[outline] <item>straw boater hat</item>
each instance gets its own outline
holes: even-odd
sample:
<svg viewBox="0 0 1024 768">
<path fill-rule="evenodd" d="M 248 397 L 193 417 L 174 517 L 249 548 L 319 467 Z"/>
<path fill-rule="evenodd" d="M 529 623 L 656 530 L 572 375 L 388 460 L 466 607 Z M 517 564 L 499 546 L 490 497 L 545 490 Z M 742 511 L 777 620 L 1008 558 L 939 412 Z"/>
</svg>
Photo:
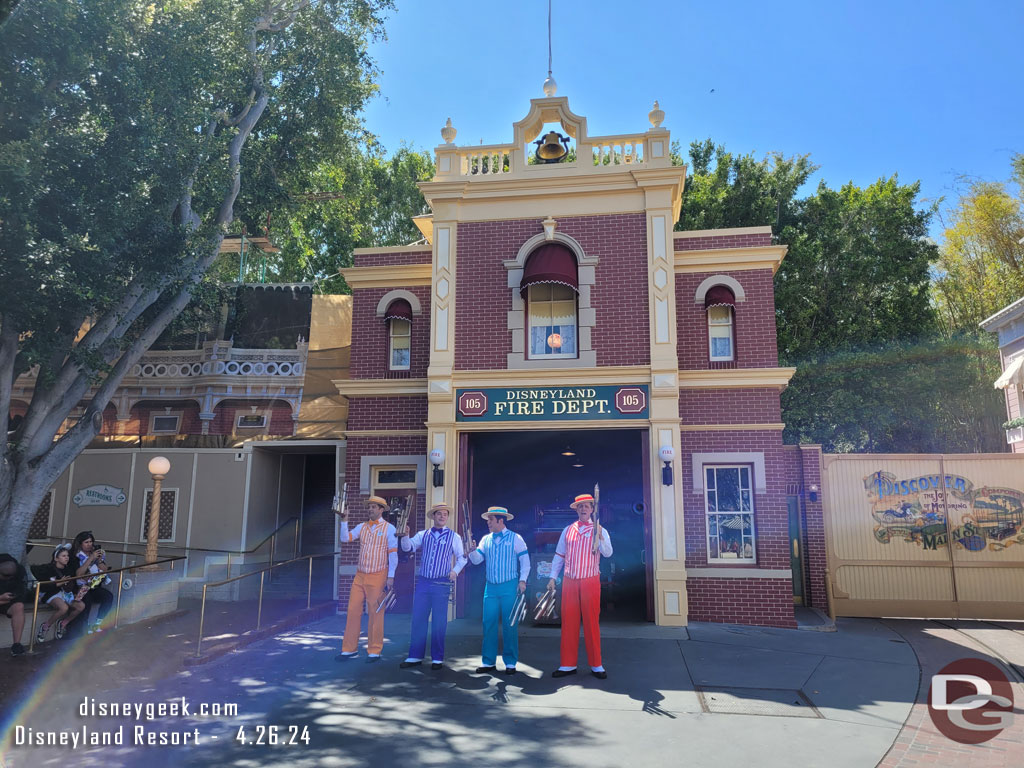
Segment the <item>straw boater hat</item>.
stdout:
<svg viewBox="0 0 1024 768">
<path fill-rule="evenodd" d="M 509 512 L 507 508 L 499 506 L 488 507 L 487 511 L 480 516 L 484 519 L 486 519 L 491 515 L 500 515 L 505 517 L 506 521 L 514 519 L 514 515 Z"/>
<path fill-rule="evenodd" d="M 443 510 L 451 512 L 450 506 L 444 503 L 440 503 L 435 505 L 428 510 L 428 515 L 431 516 L 436 512 Z"/>
<path fill-rule="evenodd" d="M 376 504 L 380 506 L 386 510 L 389 508 L 388 502 L 384 498 L 375 495 L 371 495 L 367 500 L 367 504 Z"/>
<path fill-rule="evenodd" d="M 571 509 L 576 510 L 580 504 L 584 502 L 588 502 L 594 505 L 595 501 L 593 495 L 589 494 L 582 494 L 576 496 L 573 503 L 569 504 Z"/>
</svg>

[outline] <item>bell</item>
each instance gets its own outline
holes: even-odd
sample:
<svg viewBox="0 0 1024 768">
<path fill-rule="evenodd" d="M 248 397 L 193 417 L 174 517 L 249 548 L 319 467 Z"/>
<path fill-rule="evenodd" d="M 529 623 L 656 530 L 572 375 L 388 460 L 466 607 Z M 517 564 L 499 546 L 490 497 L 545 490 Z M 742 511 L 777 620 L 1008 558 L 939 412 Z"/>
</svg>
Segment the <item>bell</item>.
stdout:
<svg viewBox="0 0 1024 768">
<path fill-rule="evenodd" d="M 563 136 L 556 131 L 552 130 L 541 139 L 534 142 L 538 147 L 535 153 L 535 156 L 538 163 L 555 163 L 564 159 L 568 152 L 568 144 L 571 138 Z"/>
</svg>

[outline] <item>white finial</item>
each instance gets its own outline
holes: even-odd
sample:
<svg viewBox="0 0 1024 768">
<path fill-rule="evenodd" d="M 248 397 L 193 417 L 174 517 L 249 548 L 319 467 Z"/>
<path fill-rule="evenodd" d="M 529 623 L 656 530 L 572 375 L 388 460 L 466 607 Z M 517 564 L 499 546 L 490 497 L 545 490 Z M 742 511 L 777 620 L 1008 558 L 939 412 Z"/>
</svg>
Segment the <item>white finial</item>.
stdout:
<svg viewBox="0 0 1024 768">
<path fill-rule="evenodd" d="M 656 100 L 651 111 L 649 112 L 648 117 L 652 127 L 656 128 L 660 126 L 665 117 L 664 111 L 660 109 L 658 101 Z"/>
<path fill-rule="evenodd" d="M 446 144 L 451 144 L 454 140 L 457 134 L 457 130 L 453 127 L 451 119 L 452 118 L 448 117 L 445 125 L 440 131 L 443 139 Z"/>
</svg>

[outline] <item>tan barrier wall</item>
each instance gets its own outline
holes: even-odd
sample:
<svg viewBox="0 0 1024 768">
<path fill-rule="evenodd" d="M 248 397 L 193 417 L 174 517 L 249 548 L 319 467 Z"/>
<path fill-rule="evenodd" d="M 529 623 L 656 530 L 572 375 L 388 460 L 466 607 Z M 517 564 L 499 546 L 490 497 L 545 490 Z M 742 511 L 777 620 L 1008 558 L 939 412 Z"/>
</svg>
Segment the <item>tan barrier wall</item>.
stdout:
<svg viewBox="0 0 1024 768">
<path fill-rule="evenodd" d="M 934 618 L 1024 619 L 1024 455 L 998 454 L 954 455 L 860 455 L 825 455 L 823 485 L 827 551 L 834 614 L 841 616 L 896 616 Z"/>
</svg>

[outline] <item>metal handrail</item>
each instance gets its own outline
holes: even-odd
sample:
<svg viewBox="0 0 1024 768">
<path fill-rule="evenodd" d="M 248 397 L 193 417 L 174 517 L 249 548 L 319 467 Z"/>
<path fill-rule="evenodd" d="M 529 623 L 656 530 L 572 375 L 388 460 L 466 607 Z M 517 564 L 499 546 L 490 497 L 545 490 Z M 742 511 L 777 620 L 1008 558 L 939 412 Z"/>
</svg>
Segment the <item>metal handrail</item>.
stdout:
<svg viewBox="0 0 1024 768">
<path fill-rule="evenodd" d="M 217 582 L 204 583 L 203 587 L 200 618 L 196 647 L 196 657 L 201 656 L 201 648 L 205 618 L 205 612 L 208 588 L 221 586 L 254 576 L 260 575 L 260 587 L 258 601 L 256 632 L 261 628 L 263 596 L 266 575 L 274 569 L 304 560 L 308 560 L 307 601 L 307 611 L 311 605 L 312 563 L 314 559 L 325 557 L 335 557 L 341 553 L 336 551 L 334 552 L 302 556 L 278 563 L 234 577 Z"/>
<path fill-rule="evenodd" d="M 194 552 L 202 552 L 226 554 L 226 572 L 229 576 L 231 572 L 231 556 L 253 554 L 269 541 L 271 541 L 270 556 L 271 561 L 273 560 L 277 534 L 288 525 L 293 524 L 295 528 L 293 540 L 293 558 L 298 555 L 298 544 L 300 520 L 299 516 L 292 516 L 283 522 L 262 540 L 248 550 L 235 550 L 184 546 L 171 544 L 160 545 L 164 549 L 172 549 L 181 550 L 187 553 Z M 26 544 L 39 545 L 53 541 L 65 541 L 66 537 L 47 536 L 28 540 Z M 129 546 L 144 546 L 144 542 L 114 541 L 109 541 L 110 544 Z M 106 550 L 118 554 L 145 554 L 142 552 Z M 182 559 L 187 558 L 188 554 L 175 559 Z"/>
<path fill-rule="evenodd" d="M 185 559 L 185 556 L 172 556 L 139 565 L 126 566 L 116 569 L 111 569 L 102 572 L 106 578 L 111 574 L 119 574 L 117 596 L 115 608 L 114 629 L 119 627 L 119 612 L 123 581 L 123 572 L 136 570 L 144 568 L 151 568 L 167 562 L 173 563 L 178 560 Z M 33 653 L 35 641 L 39 607 L 40 588 L 44 584 L 57 586 L 64 583 L 85 578 L 76 574 L 59 580 L 49 580 L 44 582 L 37 579 L 34 590 L 33 613 L 30 635 L 29 653 Z M 98 574 L 90 574 L 88 578 L 93 578 Z M 87 616 L 82 620 L 87 620 Z"/>
</svg>

